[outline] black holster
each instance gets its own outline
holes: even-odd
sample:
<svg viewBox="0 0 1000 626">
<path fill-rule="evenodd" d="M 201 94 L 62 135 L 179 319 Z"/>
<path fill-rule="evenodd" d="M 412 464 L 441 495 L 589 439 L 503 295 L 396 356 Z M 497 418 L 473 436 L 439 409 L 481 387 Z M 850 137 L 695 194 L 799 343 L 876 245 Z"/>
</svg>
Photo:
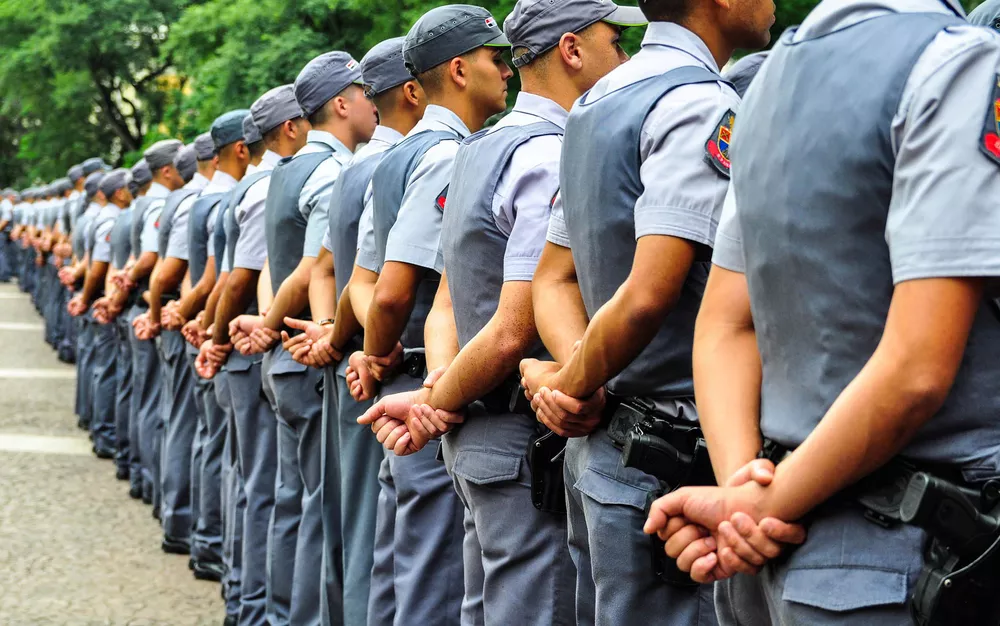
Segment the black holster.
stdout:
<svg viewBox="0 0 1000 626">
<path fill-rule="evenodd" d="M 647 515 L 654 500 L 680 487 L 712 485 L 716 484 L 706 444 L 697 423 L 662 414 L 652 405 L 639 399 L 616 399 L 612 400 L 607 425 L 610 438 L 622 451 L 622 460 L 625 467 L 632 467 L 655 477 L 660 483 L 660 489 L 648 495 L 646 509 Z M 681 571 L 674 560 L 666 555 L 664 542 L 655 535 L 650 535 L 651 565 L 654 575 L 666 583 L 678 588 L 697 588 L 699 584 L 692 580 L 689 573 Z"/>
<path fill-rule="evenodd" d="M 534 507 L 540 511 L 564 516 L 567 512 L 564 467 L 566 439 L 539 425 L 536 435 L 530 440 L 527 453 L 528 462 L 531 475 L 531 496 Z"/>
</svg>

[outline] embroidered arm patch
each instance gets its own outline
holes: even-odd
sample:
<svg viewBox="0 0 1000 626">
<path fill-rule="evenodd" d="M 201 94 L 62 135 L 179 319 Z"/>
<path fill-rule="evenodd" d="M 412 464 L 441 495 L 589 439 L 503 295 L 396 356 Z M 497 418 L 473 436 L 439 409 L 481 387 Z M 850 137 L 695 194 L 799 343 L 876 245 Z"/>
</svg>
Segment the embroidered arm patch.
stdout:
<svg viewBox="0 0 1000 626">
<path fill-rule="evenodd" d="M 450 185 L 449 185 L 442 191 L 436 199 L 435 205 L 439 210 L 443 212 L 445 208 L 448 192 Z"/>
<path fill-rule="evenodd" d="M 707 161 L 713 165 L 718 172 L 726 178 L 730 177 L 731 164 L 729 153 L 732 132 L 735 119 L 735 114 L 730 108 L 722 117 L 706 144 L 705 148 Z"/>
<path fill-rule="evenodd" d="M 994 80 L 993 88 L 990 93 L 990 99 L 984 122 L 984 126 L 980 140 L 980 148 L 985 155 L 996 163 L 1000 165 L 1000 73 Z"/>
</svg>

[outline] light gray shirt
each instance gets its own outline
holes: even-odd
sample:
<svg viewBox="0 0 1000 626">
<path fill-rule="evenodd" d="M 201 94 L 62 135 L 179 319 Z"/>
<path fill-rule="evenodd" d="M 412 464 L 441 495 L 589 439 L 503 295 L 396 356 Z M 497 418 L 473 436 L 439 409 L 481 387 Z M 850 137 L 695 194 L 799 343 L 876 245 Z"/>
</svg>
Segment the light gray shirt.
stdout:
<svg viewBox="0 0 1000 626">
<path fill-rule="evenodd" d="M 159 183 L 153 182 L 145 197 L 153 198 L 146 210 L 148 217 L 143 225 L 140 238 L 141 248 L 140 253 L 151 252 L 158 252 L 159 241 L 158 240 L 159 218 L 170 190 Z M 141 216 L 134 216 L 134 218 L 141 218 Z"/>
<path fill-rule="evenodd" d="M 270 175 L 253 184 L 235 210 L 235 216 L 240 228 L 240 232 L 234 251 L 233 267 L 261 271 L 267 259 L 267 252 L 265 214 L 264 210 L 270 182 Z M 282 159 L 279 155 L 269 150 L 264 155 L 256 171 L 270 171 Z"/>
<path fill-rule="evenodd" d="M 640 177 L 644 190 L 635 205 L 634 215 L 636 239 L 649 235 L 673 236 L 712 246 L 728 184 L 706 157 L 705 147 L 728 112 L 738 111 L 739 97 L 730 86 L 718 83 L 700 83 L 681 86 L 667 93 L 649 113 L 642 125 L 640 145 Z M 704 42 L 692 32 L 675 23 L 653 22 L 647 28 L 640 52 L 599 81 L 584 98 L 596 98 L 648 78 L 679 67 L 700 66 L 718 74 L 719 68 Z M 561 202 L 558 197 L 553 206 L 548 241 L 569 248 Z"/>
<path fill-rule="evenodd" d="M 438 205 L 438 200 L 446 191 L 450 181 L 459 144 L 459 140 L 444 140 L 428 150 L 417 164 L 406 184 L 406 188 L 396 220 L 387 238 L 385 262 L 401 262 L 434 270 L 439 273 L 445 271 L 440 239 L 443 211 Z M 449 109 L 435 105 L 428 105 L 422 119 L 407 136 L 430 130 L 455 132 L 463 140 L 471 132 L 457 115 Z"/>
<path fill-rule="evenodd" d="M 96 262 L 101 262 L 110 263 L 112 258 L 111 239 L 111 233 L 114 227 L 115 220 L 121 212 L 120 208 L 110 202 L 98 212 L 95 220 L 94 227 L 95 231 L 93 248 L 91 252 L 91 263 Z"/>
<path fill-rule="evenodd" d="M 187 189 L 193 189 L 199 192 L 184 199 L 178 206 L 174 214 L 170 230 L 166 252 L 166 257 L 179 259 L 185 261 L 189 261 L 189 249 L 188 226 L 190 215 L 190 211 L 195 201 L 210 188 L 210 181 L 200 173 L 196 173 L 192 180 L 183 187 Z"/>
<path fill-rule="evenodd" d="M 308 142 L 295 156 L 319 152 L 327 147 L 333 150 L 332 157 L 323 161 L 309 177 L 303 187 L 299 200 L 299 211 L 307 221 L 307 225 L 303 247 L 303 257 L 317 257 L 324 238 L 324 234 L 328 229 L 328 213 L 333 187 L 340 173 L 353 156 L 352 152 L 330 133 L 311 129 L 306 137 Z"/>
<path fill-rule="evenodd" d="M 1000 39 L 987 29 L 962 25 L 943 30 L 921 54 L 909 75 L 891 125 L 891 139 L 896 158 L 892 191 L 885 231 L 895 283 L 924 278 L 1000 275 L 1000 212 L 996 211 L 995 200 L 1000 193 L 998 165 L 981 152 L 980 144 L 985 117 L 994 111 L 993 91 L 1000 66 Z M 949 12 L 939 0 L 827 0 L 809 15 L 797 34 L 820 35 L 892 12 Z M 733 272 L 746 271 L 735 194 L 728 194 L 716 240 L 713 263 Z M 952 7 L 961 14 L 961 6 L 948 0 Z M 752 85 L 746 97 L 753 97 Z"/>
</svg>

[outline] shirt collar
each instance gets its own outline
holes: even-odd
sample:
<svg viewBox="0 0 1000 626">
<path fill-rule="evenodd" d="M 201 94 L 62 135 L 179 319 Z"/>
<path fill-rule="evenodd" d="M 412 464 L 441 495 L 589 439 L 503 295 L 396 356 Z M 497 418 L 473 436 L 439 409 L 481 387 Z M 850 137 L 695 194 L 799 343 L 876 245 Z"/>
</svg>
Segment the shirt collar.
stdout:
<svg viewBox="0 0 1000 626">
<path fill-rule="evenodd" d="M 552 123 L 558 126 L 564 130 L 569 113 L 561 106 L 551 99 L 522 91 L 518 95 L 513 110 L 536 116 Z"/>
<path fill-rule="evenodd" d="M 714 71 L 719 72 L 717 63 L 703 40 L 691 31 L 677 24 L 669 22 L 651 22 L 648 26 L 642 44 L 643 49 L 649 46 L 665 46 L 677 49 L 689 54 L 701 62 L 708 68 Z"/>
<path fill-rule="evenodd" d="M 471 133 L 463 121 L 451 110 L 438 105 L 427 105 L 422 121 L 434 123 L 439 123 L 451 129 L 457 133 L 463 138 L 469 136 Z"/>
<path fill-rule="evenodd" d="M 276 153 L 268 149 L 263 155 L 261 163 L 258 167 L 258 170 L 263 171 L 267 171 L 272 169 L 280 162 L 282 157 Z"/>
<path fill-rule="evenodd" d="M 392 128 L 381 125 L 376 126 L 376 127 L 371 140 L 373 142 L 381 142 L 390 146 L 394 145 L 403 139 L 404 135 Z"/>
<path fill-rule="evenodd" d="M 891 13 L 929 12 L 934 13 L 953 13 L 965 19 L 965 12 L 957 0 L 824 0 L 807 16 L 795 34 L 795 40 L 799 41 L 807 37 L 816 37 L 842 29 L 872 18 Z"/>
<path fill-rule="evenodd" d="M 310 130 L 307 134 L 307 142 L 318 143 L 322 143 L 332 148 L 335 152 L 345 156 L 350 157 L 352 153 L 343 143 L 332 134 L 326 131 L 318 130 Z"/>
<path fill-rule="evenodd" d="M 209 186 L 214 190 L 218 189 L 224 191 L 233 188 L 237 183 L 236 179 L 227 173 L 220 170 L 216 170 L 208 186 L 206 186 L 206 191 Z"/>
<path fill-rule="evenodd" d="M 185 187 L 190 189 L 194 189 L 199 191 L 205 188 L 210 182 L 208 178 L 207 178 L 199 172 L 195 172 L 194 176 Z"/>
<path fill-rule="evenodd" d="M 153 182 L 147 192 L 147 196 L 155 198 L 164 198 L 168 196 L 170 192 L 165 186 L 157 182 Z"/>
<path fill-rule="evenodd" d="M 257 172 L 259 168 L 255 165 L 251 163 L 252 164 L 248 164 L 244 177 L 245 178 Z"/>
</svg>

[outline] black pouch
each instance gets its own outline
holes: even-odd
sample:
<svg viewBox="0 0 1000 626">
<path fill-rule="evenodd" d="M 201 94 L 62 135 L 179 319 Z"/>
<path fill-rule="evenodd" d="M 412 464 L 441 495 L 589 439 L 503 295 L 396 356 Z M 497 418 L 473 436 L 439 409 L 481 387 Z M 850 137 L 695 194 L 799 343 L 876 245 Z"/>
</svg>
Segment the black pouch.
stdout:
<svg viewBox="0 0 1000 626">
<path fill-rule="evenodd" d="M 563 474 L 566 439 L 559 436 L 545 428 L 542 433 L 532 438 L 529 443 L 527 456 L 531 477 L 531 488 L 532 502 L 536 509 L 544 512 L 563 515 L 567 513 L 566 504 L 565 479 Z"/>
<path fill-rule="evenodd" d="M 687 589 L 697 588 L 699 584 L 692 579 L 690 574 L 679 569 L 675 559 L 670 558 L 665 552 L 665 543 L 654 533 L 650 538 L 650 546 L 651 564 L 654 575 L 662 581 L 676 588 Z M 645 512 L 648 517 L 653 501 L 669 492 L 665 489 L 661 489 L 648 494 Z"/>
</svg>

